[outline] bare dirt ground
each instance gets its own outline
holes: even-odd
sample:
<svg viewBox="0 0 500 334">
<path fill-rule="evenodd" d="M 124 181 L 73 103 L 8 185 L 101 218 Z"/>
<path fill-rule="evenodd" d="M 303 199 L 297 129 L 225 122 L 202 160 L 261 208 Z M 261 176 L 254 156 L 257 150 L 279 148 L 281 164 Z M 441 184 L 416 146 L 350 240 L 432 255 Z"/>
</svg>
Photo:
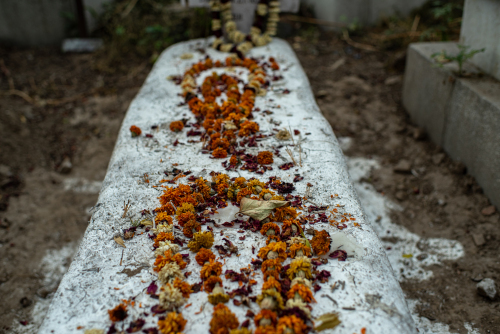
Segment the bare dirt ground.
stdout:
<svg viewBox="0 0 500 334">
<path fill-rule="evenodd" d="M 95 55 L 63 55 L 54 49 L 36 50 L 0 50 L 0 91 L 0 131 L 2 135 L 0 139 L 0 205 L 0 294 L 2 298 L 0 309 L 0 333 L 22 332 L 24 328 L 29 332 L 34 332 L 41 319 L 33 319 L 32 313 L 40 313 L 36 305 L 47 301 L 57 288 L 61 273 L 66 270 L 87 226 L 90 215 L 89 210 L 96 202 L 101 182 L 104 177 L 122 119 L 130 102 L 136 94 L 149 70 L 148 63 L 129 60 L 130 71 L 123 74 L 108 74 L 94 70 Z M 72 170 L 63 170 L 65 158 L 71 162 Z M 51 264 L 44 259 L 47 255 L 51 256 Z"/>
<path fill-rule="evenodd" d="M 69 247 L 74 250 L 84 232 L 111 154 L 119 127 L 128 105 L 135 95 L 150 69 L 146 60 L 123 59 L 129 70 L 115 73 L 95 70 L 96 55 L 62 55 L 55 49 L 15 51 L 0 48 L 0 132 L 0 189 L 0 294 L 3 298 L 0 308 L 0 333 L 16 333 L 41 321 L 33 316 L 37 303 L 48 300 L 57 287 L 59 276 L 51 280 L 50 273 L 63 272 L 69 263 L 72 252 L 64 252 L 57 270 L 47 271 L 43 258 L 51 252 Z M 490 204 L 475 181 L 461 164 L 451 161 L 441 149 L 426 139 L 425 134 L 413 125 L 401 105 L 401 77 L 404 66 L 404 52 L 366 52 L 349 46 L 333 36 L 314 44 L 298 39 L 291 40 L 311 82 L 319 104 L 338 137 L 351 137 L 353 143 L 346 153 L 350 157 L 376 158 L 382 165 L 363 181 L 402 206 L 403 210 L 392 212 L 392 221 L 419 235 L 458 240 L 464 247 L 465 257 L 431 267 L 433 278 L 423 281 L 407 279 L 401 283 L 408 298 L 420 300 L 418 313 L 429 320 L 448 324 L 454 332 L 467 333 L 463 322 L 473 323 L 480 333 L 500 333 L 500 303 L 477 295 L 475 281 L 484 278 L 500 279 L 500 265 L 497 251 L 500 240 L 500 220 L 498 212 L 487 215 L 480 212 Z M 61 173 L 65 157 L 74 165 L 69 173 Z"/>
</svg>

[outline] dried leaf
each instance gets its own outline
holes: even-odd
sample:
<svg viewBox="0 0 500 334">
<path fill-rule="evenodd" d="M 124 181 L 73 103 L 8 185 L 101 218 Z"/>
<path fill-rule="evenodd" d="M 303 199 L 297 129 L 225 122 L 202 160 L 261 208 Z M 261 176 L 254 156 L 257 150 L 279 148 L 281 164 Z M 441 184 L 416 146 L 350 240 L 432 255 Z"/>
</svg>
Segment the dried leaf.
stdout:
<svg viewBox="0 0 500 334">
<path fill-rule="evenodd" d="M 185 53 L 181 55 L 180 58 L 185 60 L 187 59 L 191 59 L 193 58 L 193 54 L 189 53 Z"/>
<path fill-rule="evenodd" d="M 321 322 L 321 324 L 315 327 L 315 330 L 319 332 L 320 331 L 322 331 L 326 329 L 332 329 L 338 326 L 341 322 L 338 317 L 338 313 L 327 313 L 322 315 L 316 319 L 317 322 Z"/>
<path fill-rule="evenodd" d="M 121 236 L 115 236 L 114 239 L 115 242 L 121 246 L 125 248 L 126 248 L 124 241 Z"/>
<path fill-rule="evenodd" d="M 141 225 L 146 226 L 153 226 L 153 222 L 150 220 L 145 220 L 147 219 L 143 220 L 140 223 Z"/>
<path fill-rule="evenodd" d="M 271 213 L 273 209 L 280 207 L 284 207 L 289 206 L 289 201 L 283 201 L 275 200 L 265 201 L 255 200 L 244 197 L 241 201 L 240 206 L 240 214 L 249 216 L 254 219 L 261 221 L 268 217 Z"/>
</svg>

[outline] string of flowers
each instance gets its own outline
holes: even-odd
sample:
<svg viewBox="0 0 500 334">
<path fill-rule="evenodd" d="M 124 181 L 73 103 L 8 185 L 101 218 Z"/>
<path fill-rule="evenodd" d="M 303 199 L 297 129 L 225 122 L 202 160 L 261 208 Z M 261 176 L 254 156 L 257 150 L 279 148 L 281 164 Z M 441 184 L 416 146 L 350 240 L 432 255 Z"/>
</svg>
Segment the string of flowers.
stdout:
<svg viewBox="0 0 500 334">
<path fill-rule="evenodd" d="M 212 28 L 215 38 L 212 45 L 214 49 L 224 52 L 236 53 L 241 59 L 252 47 L 266 45 L 272 41 L 272 36 L 276 36 L 277 24 L 279 21 L 280 1 L 259 0 L 256 11 L 253 24 L 248 35 L 238 30 L 232 12 L 232 7 L 231 0 L 213 0 L 210 4 L 212 15 Z M 230 42 L 231 43 L 224 43 L 223 27 Z M 269 16 L 266 24 L 265 22 L 265 16 Z"/>
</svg>

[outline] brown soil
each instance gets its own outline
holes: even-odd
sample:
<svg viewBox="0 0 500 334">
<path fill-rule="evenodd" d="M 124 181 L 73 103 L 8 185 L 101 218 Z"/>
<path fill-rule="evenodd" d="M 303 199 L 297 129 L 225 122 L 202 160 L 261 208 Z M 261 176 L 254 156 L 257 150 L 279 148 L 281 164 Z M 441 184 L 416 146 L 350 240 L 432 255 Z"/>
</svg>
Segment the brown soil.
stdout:
<svg viewBox="0 0 500 334">
<path fill-rule="evenodd" d="M 377 157 L 383 167 L 374 171 L 368 181 L 380 192 L 384 193 L 405 209 L 392 214 L 392 221 L 423 237 L 435 237 L 458 240 L 464 246 L 465 256 L 455 261 L 445 261 L 442 266 L 432 266 L 433 278 L 422 282 L 408 280 L 400 284 L 408 298 L 420 300 L 419 314 L 431 320 L 449 324 L 451 330 L 460 333 L 467 333 L 463 322 L 469 322 L 482 333 L 500 333 L 500 300 L 491 301 L 477 294 L 476 281 L 482 278 L 491 278 L 499 282 L 500 276 L 500 261 L 497 248 L 500 243 L 500 218 L 498 212 L 487 216 L 481 213 L 483 209 L 491 205 L 474 178 L 467 174 L 465 166 L 450 159 L 441 148 L 428 140 L 422 130 L 413 125 L 402 105 L 401 98 L 404 51 L 384 52 L 367 52 L 353 48 L 333 37 L 313 45 L 294 39 L 298 56 L 309 78 L 321 109 L 331 124 L 337 137 L 351 137 L 353 142 L 346 155 L 357 157 Z M 403 160 L 408 161 L 417 176 L 410 173 L 396 173 L 393 168 Z M 477 246 L 473 240 L 473 235 L 484 237 L 484 244 Z M 344 58 L 345 64 L 336 69 L 332 69 L 332 64 Z"/>
<path fill-rule="evenodd" d="M 142 84 L 149 70 L 149 63 L 126 59 L 132 70 L 125 74 L 106 74 L 95 70 L 96 55 L 64 55 L 53 49 L 24 50 L 20 51 L 0 49 L 0 156 L 0 164 L 3 171 L 0 176 L 0 294 L 3 300 L 0 309 L 0 333 L 14 332 L 17 321 L 29 325 L 32 320 L 30 316 L 35 303 L 49 297 L 59 283 L 43 277 L 40 261 L 49 250 L 57 250 L 68 244 L 77 244 L 85 231 L 90 215 L 89 210 L 97 201 L 97 191 L 81 187 L 90 182 L 103 180 L 121 122 L 129 104 Z M 74 165 L 69 173 L 61 173 L 61 164 L 66 157 Z M 77 188 L 67 189 L 67 181 L 75 180 Z M 16 95 L 5 93 L 16 89 Z M 38 99 L 35 103 L 26 102 L 31 99 Z M 63 265 L 67 268 L 70 258 Z"/>
<path fill-rule="evenodd" d="M 96 201 L 98 194 L 65 190 L 66 181 L 74 178 L 102 182 L 121 121 L 129 104 L 151 68 L 145 60 L 122 59 L 130 70 L 125 74 L 96 71 L 97 55 L 62 55 L 56 50 L 50 49 L 21 51 L 0 49 L 0 99 L 0 165 L 7 165 L 12 175 L 0 179 L 0 292 L 3 299 L 0 308 L 0 332 L 11 332 L 13 321 L 31 321 L 30 316 L 35 301 L 49 297 L 57 285 L 47 285 L 39 271 L 40 262 L 46 252 L 80 240 L 87 225 L 89 210 Z M 474 279 L 485 277 L 500 280 L 500 267 L 497 250 L 500 239 L 500 220 L 498 212 L 486 217 L 480 210 L 490 205 L 473 178 L 467 175 L 463 166 L 450 160 L 442 150 L 425 138 L 425 134 L 412 124 L 401 105 L 401 77 L 404 64 L 404 52 L 368 52 L 353 48 L 334 37 L 312 44 L 293 39 L 299 57 L 308 75 L 321 108 L 338 137 L 351 137 L 354 143 L 346 155 L 379 158 L 382 165 L 369 180 L 376 189 L 397 201 L 405 210 L 393 214 L 393 221 L 422 236 L 455 239 L 463 244 L 466 254 L 463 258 L 433 267 L 434 278 L 421 282 L 405 281 L 402 285 L 407 297 L 421 300 L 420 315 L 447 324 L 458 333 L 466 333 L 462 323 L 471 322 L 483 333 L 500 333 L 500 301 L 490 301 L 477 295 Z M 407 160 L 418 177 L 408 173 L 395 173 L 392 168 L 402 160 Z M 38 103 L 29 103 L 18 95 L 4 94 L 10 89 L 17 89 L 32 98 L 38 97 Z M 65 156 L 71 160 L 73 167 L 69 174 L 61 174 L 60 169 Z M 484 235 L 485 244 L 476 247 L 472 236 Z M 346 62 L 334 70 L 331 66 L 341 58 Z"/>
</svg>

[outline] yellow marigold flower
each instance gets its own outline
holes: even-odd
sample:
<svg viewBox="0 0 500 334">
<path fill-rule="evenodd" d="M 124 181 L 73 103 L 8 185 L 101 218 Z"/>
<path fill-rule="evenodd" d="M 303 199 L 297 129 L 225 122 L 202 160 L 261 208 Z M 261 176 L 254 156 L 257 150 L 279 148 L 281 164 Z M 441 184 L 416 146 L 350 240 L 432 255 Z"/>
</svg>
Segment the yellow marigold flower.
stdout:
<svg viewBox="0 0 500 334">
<path fill-rule="evenodd" d="M 262 165 L 267 164 L 272 164 L 274 160 L 273 159 L 273 153 L 269 151 L 263 151 L 258 153 L 257 158 L 258 163 Z"/>
<path fill-rule="evenodd" d="M 214 307 L 214 312 L 212 318 L 210 322 L 210 334 L 229 334 L 230 330 L 238 328 L 239 324 L 238 320 L 234 313 L 231 312 L 228 307 L 221 303 Z"/>
<path fill-rule="evenodd" d="M 190 212 L 193 213 L 195 212 L 194 207 L 192 204 L 188 203 L 182 203 L 181 206 L 178 207 L 176 211 L 176 215 L 179 220 L 179 216 L 183 214 L 184 213 Z"/>
<path fill-rule="evenodd" d="M 228 175 L 226 174 L 224 174 L 220 173 L 222 174 L 217 174 L 213 179 L 214 181 L 217 185 L 222 184 L 226 184 L 228 183 L 230 179 Z"/>
<path fill-rule="evenodd" d="M 180 248 L 179 245 L 171 243 L 171 242 L 167 240 L 168 241 L 161 241 L 159 242 L 159 246 L 155 251 L 155 256 L 162 255 L 169 250 L 173 252 L 171 253 L 176 253 L 178 252 Z"/>
<path fill-rule="evenodd" d="M 172 217 L 166 212 L 159 212 L 155 218 L 155 223 L 158 224 L 165 222 L 170 225 L 174 223 L 173 222 Z"/>
<path fill-rule="evenodd" d="M 274 192 L 268 189 L 263 188 L 261 192 L 259 194 L 259 198 L 262 199 L 266 200 L 270 200 L 275 194 Z"/>
<path fill-rule="evenodd" d="M 292 287 L 297 284 L 301 284 L 304 285 L 310 289 L 312 288 L 312 282 L 308 279 L 300 277 L 297 277 L 292 280 L 291 285 Z"/>
<path fill-rule="evenodd" d="M 229 334 L 252 334 L 252 331 L 245 327 L 243 327 L 239 329 L 232 329 Z"/>
<path fill-rule="evenodd" d="M 277 323 L 277 315 L 274 311 L 266 309 L 262 309 L 254 318 L 254 322 L 256 327 L 261 326 L 271 326 L 269 325 L 275 326 Z"/>
<path fill-rule="evenodd" d="M 216 187 L 216 190 L 219 195 L 224 195 L 226 192 L 228 188 L 228 184 L 224 183 L 220 184 L 219 183 Z"/>
<path fill-rule="evenodd" d="M 227 192 L 228 199 L 233 200 L 237 199 L 236 198 L 236 193 L 240 188 L 234 183 L 230 185 Z"/>
<path fill-rule="evenodd" d="M 275 242 L 263 247 L 259 250 L 258 257 L 259 257 L 265 260 L 266 259 L 273 259 L 278 258 L 281 262 L 285 261 L 287 257 L 286 250 L 286 245 L 285 243 L 280 241 L 281 242 Z"/>
<path fill-rule="evenodd" d="M 306 303 L 316 302 L 311 291 L 307 286 L 300 284 L 295 284 L 287 293 L 287 298 L 289 299 L 293 299 L 297 297 L 298 296 L 299 297 Z"/>
<path fill-rule="evenodd" d="M 273 277 L 269 277 L 264 283 L 262 287 L 262 290 L 272 289 L 273 288 L 277 290 L 279 292 L 281 292 L 281 286 L 280 282 Z"/>
<path fill-rule="evenodd" d="M 181 292 L 181 291 L 169 283 L 166 283 L 161 289 L 159 296 L 159 303 L 162 308 L 167 310 L 171 310 L 175 308 L 179 307 L 186 301 Z"/>
<path fill-rule="evenodd" d="M 204 231 L 204 232 L 200 232 L 194 233 L 193 238 L 188 244 L 188 248 L 193 252 L 197 253 L 201 248 L 206 248 L 208 249 L 212 247 L 214 241 L 214 237 L 211 231 Z"/>
<path fill-rule="evenodd" d="M 257 296 L 257 302 L 258 304 L 262 309 L 279 310 L 284 308 L 284 303 L 282 297 L 280 293 L 273 289 L 269 289 L 267 290 L 263 290 L 261 294 Z"/>
<path fill-rule="evenodd" d="M 253 192 L 253 194 L 258 195 L 262 192 L 266 184 L 256 179 L 254 179 L 247 182 L 247 188 L 250 188 Z"/>
<path fill-rule="evenodd" d="M 280 229 L 278 225 L 274 223 L 270 222 L 265 224 L 264 224 L 261 229 L 260 232 L 262 235 L 277 235 L 280 233 Z"/>
<path fill-rule="evenodd" d="M 181 121 L 173 121 L 175 122 L 171 122 L 169 126 L 171 131 L 176 132 L 182 131 L 182 130 L 184 127 L 184 123 Z"/>
<path fill-rule="evenodd" d="M 292 244 L 290 248 L 291 258 L 295 258 L 297 256 L 304 256 L 308 257 L 312 255 L 311 252 L 310 248 L 304 244 Z"/>
<path fill-rule="evenodd" d="M 277 200 L 284 201 L 285 199 L 283 196 L 279 195 L 276 195 L 272 196 L 270 200 Z"/>
<path fill-rule="evenodd" d="M 173 226 L 174 225 L 166 224 L 158 224 L 156 227 L 156 228 L 151 229 L 154 234 L 157 235 L 162 232 L 165 233 L 172 232 Z"/>
<path fill-rule="evenodd" d="M 165 265 L 160 271 L 158 275 L 158 279 L 164 284 L 170 283 L 171 282 L 176 278 L 183 279 L 185 278 L 181 271 L 180 267 L 179 266 L 176 262 L 166 263 Z"/>
<path fill-rule="evenodd" d="M 195 259 L 198 264 L 202 266 L 207 262 L 208 262 L 211 260 L 215 260 L 215 256 L 211 250 L 210 249 L 202 248 L 201 248 L 197 254 L 196 253 Z"/>
<path fill-rule="evenodd" d="M 288 316 L 280 317 L 278 321 L 277 328 L 277 334 L 286 334 L 290 333 L 299 334 L 303 334 L 307 330 L 307 326 L 306 325 L 301 318 L 299 318 L 293 315 Z"/>
<path fill-rule="evenodd" d="M 286 303 L 286 308 L 288 309 L 295 308 L 295 307 L 300 309 L 307 315 L 305 316 L 311 317 L 311 307 L 303 301 L 298 299 L 288 299 Z"/>
<path fill-rule="evenodd" d="M 208 297 L 209 302 L 213 305 L 216 305 L 222 303 L 227 303 L 229 300 L 229 295 L 225 293 L 223 289 L 217 283 L 212 292 Z"/>
<path fill-rule="evenodd" d="M 294 280 L 292 279 L 296 277 L 304 277 L 308 279 L 312 279 L 311 268 L 312 267 L 310 258 L 305 257 L 297 257 L 290 263 L 290 267 L 287 271 L 287 275 L 288 275 L 290 280 Z"/>
<path fill-rule="evenodd" d="M 311 241 L 311 245 L 314 251 L 317 255 L 322 255 L 327 254 L 330 248 L 331 239 L 328 233 L 324 230 L 320 231 L 317 231 Z"/>
<path fill-rule="evenodd" d="M 159 320 L 158 322 L 158 326 L 162 334 L 176 334 L 181 333 L 184 329 L 187 322 L 183 317 L 182 314 L 174 312 L 170 312 L 164 320 Z"/>
<path fill-rule="evenodd" d="M 220 276 L 222 272 L 222 263 L 212 260 L 210 260 L 209 263 L 204 264 L 201 270 L 200 275 L 201 279 L 204 280 L 208 279 L 211 276 Z"/>
</svg>

